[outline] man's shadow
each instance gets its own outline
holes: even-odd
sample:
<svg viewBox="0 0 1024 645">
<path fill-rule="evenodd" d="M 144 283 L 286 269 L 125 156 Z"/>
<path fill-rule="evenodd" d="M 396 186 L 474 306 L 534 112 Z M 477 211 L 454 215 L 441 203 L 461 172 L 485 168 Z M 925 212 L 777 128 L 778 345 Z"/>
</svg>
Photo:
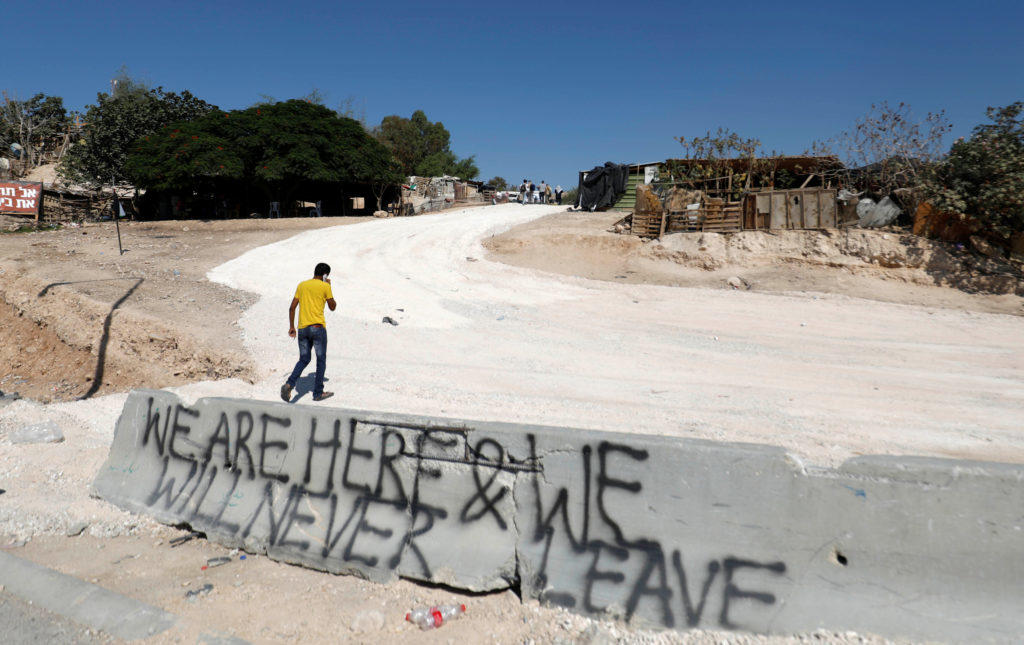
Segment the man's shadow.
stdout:
<svg viewBox="0 0 1024 645">
<path fill-rule="evenodd" d="M 299 377 L 293 390 L 293 395 L 289 403 L 295 403 L 308 394 L 312 394 L 315 382 L 315 372 Z M 330 379 L 325 376 L 324 383 L 326 384 Z"/>
</svg>

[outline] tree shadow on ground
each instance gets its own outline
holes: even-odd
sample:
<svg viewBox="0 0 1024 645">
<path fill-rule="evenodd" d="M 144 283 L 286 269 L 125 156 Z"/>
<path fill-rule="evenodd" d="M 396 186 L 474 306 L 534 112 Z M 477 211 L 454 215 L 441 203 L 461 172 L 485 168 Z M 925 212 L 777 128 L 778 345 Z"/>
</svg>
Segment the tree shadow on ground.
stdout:
<svg viewBox="0 0 1024 645">
<path fill-rule="evenodd" d="M 907 264 L 920 266 L 930 277 L 936 286 L 948 287 L 970 294 L 1011 294 L 1024 297 L 1024 266 L 1017 262 L 1003 258 L 986 256 L 959 245 L 931 240 L 931 247 L 926 253 L 920 244 L 903 242 L 907 247 Z"/>
</svg>

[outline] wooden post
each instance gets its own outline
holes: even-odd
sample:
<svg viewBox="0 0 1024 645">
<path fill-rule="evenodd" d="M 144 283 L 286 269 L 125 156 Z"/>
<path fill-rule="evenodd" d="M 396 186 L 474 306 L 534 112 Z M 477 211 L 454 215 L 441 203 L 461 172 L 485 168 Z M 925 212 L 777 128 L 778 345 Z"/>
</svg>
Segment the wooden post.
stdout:
<svg viewBox="0 0 1024 645">
<path fill-rule="evenodd" d="M 112 176 L 112 208 L 117 234 L 119 249 L 119 255 L 123 255 L 124 252 L 119 227 L 119 200 L 116 191 L 116 185 Z"/>
</svg>

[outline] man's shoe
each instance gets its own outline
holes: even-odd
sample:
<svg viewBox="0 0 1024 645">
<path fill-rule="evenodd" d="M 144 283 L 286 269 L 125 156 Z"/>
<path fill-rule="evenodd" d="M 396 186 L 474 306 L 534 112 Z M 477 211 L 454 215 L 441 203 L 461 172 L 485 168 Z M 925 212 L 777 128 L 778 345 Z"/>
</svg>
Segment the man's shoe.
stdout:
<svg viewBox="0 0 1024 645">
<path fill-rule="evenodd" d="M 314 397 L 313 400 L 319 402 L 327 399 L 333 396 L 335 394 L 332 392 L 326 392 L 326 391 L 317 396 Z"/>
<path fill-rule="evenodd" d="M 283 401 L 290 402 L 292 393 L 292 388 L 293 387 L 286 383 L 281 386 L 280 395 Z"/>
</svg>

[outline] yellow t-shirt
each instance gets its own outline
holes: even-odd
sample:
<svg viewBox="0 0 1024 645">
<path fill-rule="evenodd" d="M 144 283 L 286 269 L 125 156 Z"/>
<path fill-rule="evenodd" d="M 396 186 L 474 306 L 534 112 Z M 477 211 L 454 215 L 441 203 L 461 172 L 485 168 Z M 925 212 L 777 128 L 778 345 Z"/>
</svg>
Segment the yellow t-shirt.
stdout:
<svg viewBox="0 0 1024 645">
<path fill-rule="evenodd" d="M 331 284 L 315 278 L 298 283 L 294 298 L 299 299 L 299 315 L 297 328 L 301 329 L 314 324 L 325 325 L 324 306 L 327 300 L 333 298 Z"/>
</svg>

